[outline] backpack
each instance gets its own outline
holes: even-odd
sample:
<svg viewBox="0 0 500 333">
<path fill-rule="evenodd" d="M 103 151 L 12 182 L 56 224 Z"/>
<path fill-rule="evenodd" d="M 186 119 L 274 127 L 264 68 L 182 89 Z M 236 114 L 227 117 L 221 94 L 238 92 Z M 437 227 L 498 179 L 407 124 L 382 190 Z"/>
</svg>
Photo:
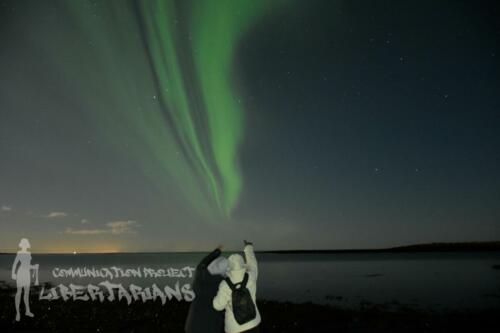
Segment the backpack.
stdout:
<svg viewBox="0 0 500 333">
<path fill-rule="evenodd" d="M 233 284 L 229 278 L 227 277 L 224 279 L 232 291 L 232 303 L 233 313 L 236 321 L 240 326 L 252 320 L 256 317 L 256 308 L 252 298 L 250 292 L 246 286 L 249 278 L 248 273 L 245 273 L 243 280 L 239 283 Z"/>
</svg>

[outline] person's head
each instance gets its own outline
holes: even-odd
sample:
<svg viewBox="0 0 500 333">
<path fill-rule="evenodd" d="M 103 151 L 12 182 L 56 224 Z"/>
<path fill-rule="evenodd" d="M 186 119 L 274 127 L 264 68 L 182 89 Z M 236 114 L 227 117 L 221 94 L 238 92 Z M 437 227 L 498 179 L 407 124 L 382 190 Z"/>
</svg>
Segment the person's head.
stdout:
<svg viewBox="0 0 500 333">
<path fill-rule="evenodd" d="M 220 275 L 225 276 L 229 268 L 228 259 L 223 256 L 219 256 L 219 257 L 215 259 L 209 264 L 207 268 L 208 270 L 211 275 Z"/>
<path fill-rule="evenodd" d="M 23 237 L 20 241 L 20 242 L 18 246 L 23 250 L 25 250 L 31 247 L 29 242 L 28 239 L 24 238 Z"/>
<path fill-rule="evenodd" d="M 245 269 L 245 262 L 243 258 L 240 254 L 233 254 L 229 257 L 228 262 L 229 260 L 229 267 L 230 271 L 246 270 Z"/>
</svg>

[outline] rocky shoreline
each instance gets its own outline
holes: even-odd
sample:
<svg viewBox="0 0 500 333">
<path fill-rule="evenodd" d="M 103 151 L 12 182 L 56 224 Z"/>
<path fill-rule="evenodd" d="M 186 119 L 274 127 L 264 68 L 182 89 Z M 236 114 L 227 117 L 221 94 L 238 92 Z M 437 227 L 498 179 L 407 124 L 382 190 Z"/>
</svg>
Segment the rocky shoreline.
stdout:
<svg viewBox="0 0 500 333">
<path fill-rule="evenodd" d="M 355 311 L 330 306 L 307 303 L 298 304 L 261 300 L 258 305 L 263 319 L 261 331 L 271 333 L 290 332 L 450 332 L 497 331 L 499 327 L 496 315 L 500 309 L 493 309 L 481 312 L 442 314 L 420 312 L 404 308 L 397 310 L 389 310 L 375 306 L 367 306 Z M 31 297 L 31 309 L 36 317 L 32 318 L 23 316 L 20 322 L 15 322 L 14 289 L 4 286 L 0 290 L 0 332 L 177 332 L 182 333 L 189 306 L 189 302 L 172 300 L 163 305 L 159 301 L 151 302 L 133 302 L 129 305 L 124 301 L 105 302 L 101 303 L 78 301 L 44 301 Z M 32 295 L 37 294 L 34 289 Z"/>
</svg>

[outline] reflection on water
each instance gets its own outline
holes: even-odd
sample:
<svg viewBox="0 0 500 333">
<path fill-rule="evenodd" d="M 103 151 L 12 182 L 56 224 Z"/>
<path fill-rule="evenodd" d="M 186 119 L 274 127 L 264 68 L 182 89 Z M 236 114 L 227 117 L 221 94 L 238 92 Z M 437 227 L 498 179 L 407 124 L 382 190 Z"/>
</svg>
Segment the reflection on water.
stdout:
<svg viewBox="0 0 500 333">
<path fill-rule="evenodd" d="M 299 255 L 286 261 L 275 255 L 262 263 L 262 277 L 269 282 L 262 284 L 262 294 L 277 299 L 296 301 L 306 300 L 332 303 L 348 307 L 371 303 L 399 306 L 403 305 L 430 310 L 459 309 L 474 309 L 500 306 L 500 272 L 491 268 L 500 261 L 500 253 L 477 254 L 465 253 L 413 253 L 379 254 L 342 254 L 320 255 Z"/>
<path fill-rule="evenodd" d="M 327 303 L 345 307 L 356 307 L 371 304 L 383 304 L 388 308 L 405 306 L 427 310 L 471 310 L 495 307 L 500 307 L 500 270 L 494 269 L 495 265 L 500 265 L 500 253 L 353 253 L 331 254 L 262 254 L 257 254 L 260 270 L 258 294 L 260 298 L 296 302 L 307 302 Z M 41 283 L 45 282 L 84 285 L 104 281 L 97 278 L 54 278 L 51 271 L 56 267 L 60 268 L 79 267 L 96 268 L 116 266 L 123 269 L 143 267 L 157 269 L 193 267 L 203 257 L 203 253 L 155 253 L 151 254 L 43 255 L 33 255 L 33 263 L 40 263 L 39 279 Z M 121 283 L 125 286 L 131 283 L 145 287 L 155 283 L 159 286 L 190 282 L 190 278 L 142 278 L 130 277 L 113 280 L 114 283 Z M 14 255 L 0 255 L 0 279 L 12 283 L 10 279 L 10 271 Z"/>
</svg>

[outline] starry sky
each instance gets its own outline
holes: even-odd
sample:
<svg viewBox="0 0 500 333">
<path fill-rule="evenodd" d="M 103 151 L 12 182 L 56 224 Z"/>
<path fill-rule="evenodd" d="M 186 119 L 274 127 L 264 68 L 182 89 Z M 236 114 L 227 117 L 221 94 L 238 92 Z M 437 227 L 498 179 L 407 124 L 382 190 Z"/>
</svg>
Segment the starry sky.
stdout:
<svg viewBox="0 0 500 333">
<path fill-rule="evenodd" d="M 14 251 L 21 236 L 29 238 L 35 252 L 204 251 L 223 243 L 228 249 L 240 247 L 241 239 L 252 239 L 260 249 L 331 249 L 376 248 L 426 242 L 485 241 L 500 239 L 500 18 L 500 6 L 494 1 L 314 1 L 256 0 L 48 1 L 0 1 L 0 251 Z"/>
</svg>

